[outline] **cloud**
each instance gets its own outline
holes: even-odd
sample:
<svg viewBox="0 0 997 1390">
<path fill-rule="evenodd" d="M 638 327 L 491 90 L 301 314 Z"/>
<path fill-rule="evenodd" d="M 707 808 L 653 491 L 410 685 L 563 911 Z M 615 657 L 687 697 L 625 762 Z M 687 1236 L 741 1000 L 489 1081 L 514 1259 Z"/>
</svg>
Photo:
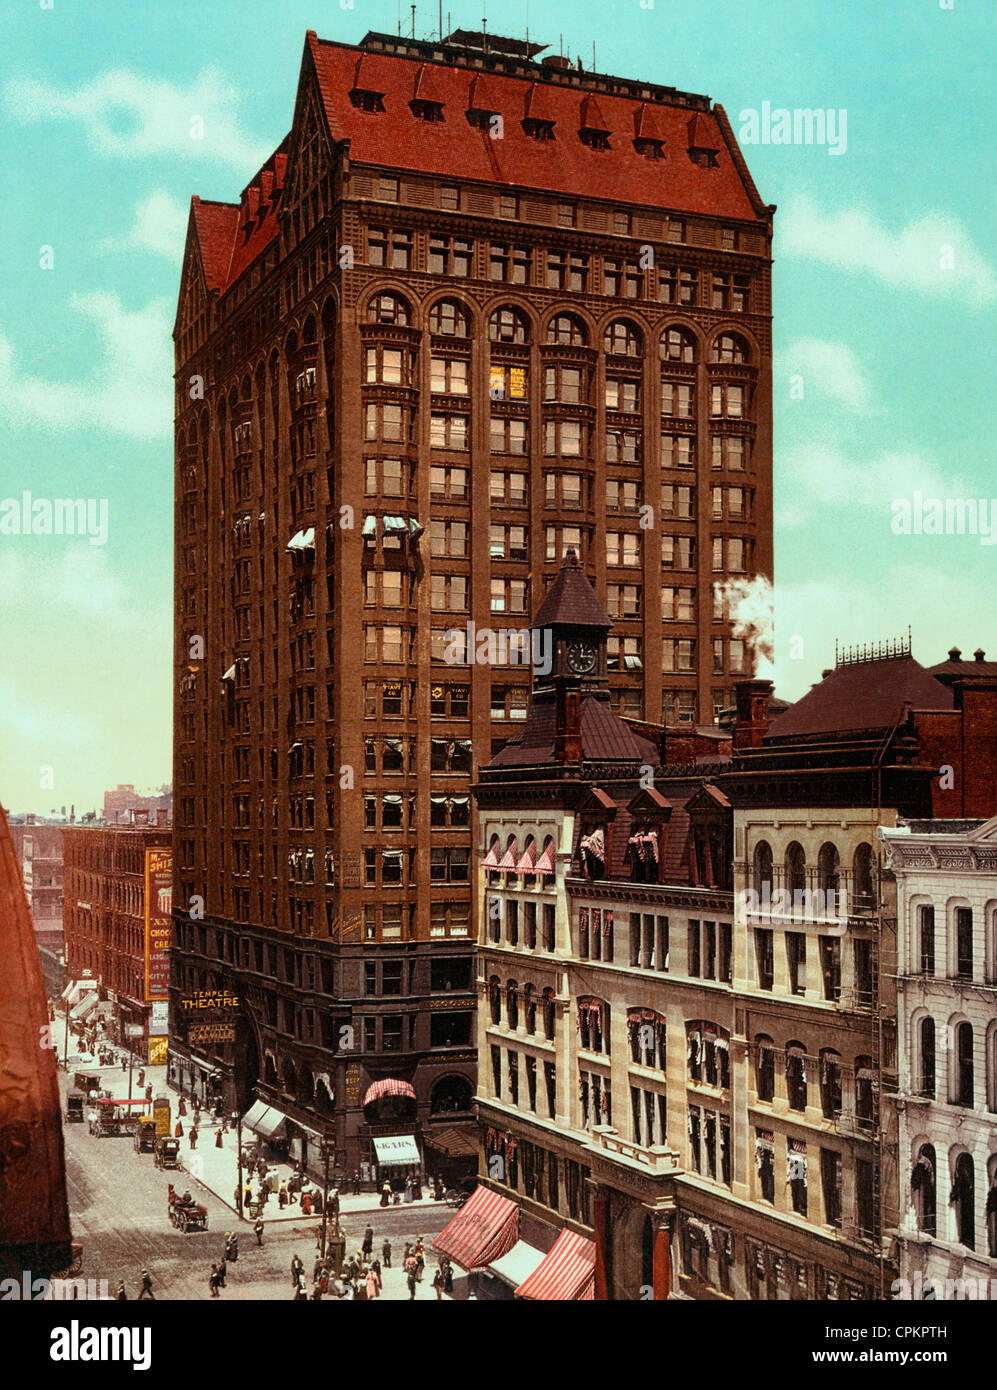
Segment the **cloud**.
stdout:
<svg viewBox="0 0 997 1390">
<path fill-rule="evenodd" d="M 153 252 L 179 264 L 184 249 L 189 209 L 166 192 L 161 190 L 153 193 L 137 206 L 133 226 L 124 244 Z"/>
<path fill-rule="evenodd" d="M 91 352 L 97 363 L 90 381 L 75 383 L 49 381 L 19 369 L 11 342 L 0 333 L 0 418 L 10 426 L 39 425 L 57 432 L 88 428 L 141 439 L 157 439 L 171 433 L 173 365 L 171 343 L 172 307 L 165 299 L 153 301 L 137 311 L 126 310 L 115 293 L 94 292 L 72 296 L 71 305 L 89 321 L 85 336 L 97 339 Z"/>
<path fill-rule="evenodd" d="M 864 580 L 848 572 L 775 585 L 776 636 L 775 649 L 775 677 L 777 694 L 792 701 L 801 697 L 820 676 L 822 670 L 834 666 L 835 638 L 844 646 L 905 637 L 911 624 L 913 654 L 926 668 L 946 659 L 947 650 L 956 642 L 967 652 L 980 644 L 985 632 L 992 629 L 995 616 L 993 600 L 974 612 L 966 624 L 965 577 L 926 566 L 898 565 L 890 570 L 887 583 L 880 573 Z"/>
<path fill-rule="evenodd" d="M 817 441 L 785 450 L 778 459 L 776 489 L 779 526 L 798 526 L 810 519 L 819 508 L 845 507 L 879 510 L 889 519 L 892 500 L 902 497 L 910 498 L 916 489 L 928 496 L 974 496 L 973 488 L 957 479 L 943 476 L 933 462 L 917 454 L 899 451 L 881 454 L 871 458 L 851 458 L 834 441 Z"/>
<path fill-rule="evenodd" d="M 61 90 L 36 80 L 13 81 L 6 86 L 6 104 L 11 114 L 25 123 L 70 120 L 80 124 L 91 145 L 103 155 L 131 158 L 165 154 L 194 156 L 233 166 L 247 176 L 267 158 L 272 148 L 253 139 L 239 124 L 235 114 L 243 96 L 238 86 L 217 70 L 208 68 L 187 86 L 151 79 L 127 70 L 111 70 L 76 90 Z"/>
<path fill-rule="evenodd" d="M 889 229 L 858 207 L 827 214 L 803 196 L 787 204 L 777 221 L 777 252 L 817 261 L 850 272 L 871 275 L 891 286 L 942 295 L 955 295 L 974 304 L 988 303 L 997 298 L 997 275 L 984 257 L 972 246 L 969 235 L 957 220 L 939 213 L 928 213 L 898 229 Z"/>
<path fill-rule="evenodd" d="M 798 375 L 803 378 L 804 392 L 827 396 L 861 413 L 868 409 L 870 397 L 870 388 L 858 359 L 847 344 L 830 342 L 813 338 L 795 339 L 783 352 L 777 353 L 774 372 L 778 379 Z"/>
</svg>

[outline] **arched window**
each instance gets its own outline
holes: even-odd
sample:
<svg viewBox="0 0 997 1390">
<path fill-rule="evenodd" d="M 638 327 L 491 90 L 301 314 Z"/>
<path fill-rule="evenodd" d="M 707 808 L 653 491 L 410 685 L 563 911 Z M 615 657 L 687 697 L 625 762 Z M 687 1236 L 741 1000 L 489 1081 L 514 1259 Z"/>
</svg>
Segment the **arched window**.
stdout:
<svg viewBox="0 0 997 1390">
<path fill-rule="evenodd" d="M 807 1082 L 805 1049 L 800 1042 L 789 1042 L 786 1049 L 786 1072 L 787 1097 L 790 1110 L 805 1111 L 807 1104 Z"/>
<path fill-rule="evenodd" d="M 953 1184 L 949 1202 L 954 1208 L 956 1235 L 958 1242 L 970 1249 L 975 1249 L 976 1242 L 975 1231 L 975 1181 L 973 1160 L 970 1154 L 963 1152 L 956 1159 L 953 1172 Z"/>
<path fill-rule="evenodd" d="M 916 1093 L 929 1098 L 934 1098 L 936 1086 L 936 1047 L 935 1024 L 933 1017 L 927 1016 L 921 1019 L 918 1031 L 917 1075 L 915 1081 Z"/>
<path fill-rule="evenodd" d="M 988 902 L 984 910 L 985 936 L 985 977 L 988 984 L 997 984 L 997 905 Z"/>
<path fill-rule="evenodd" d="M 997 1155 L 992 1155 L 988 1161 L 989 1169 L 989 1181 L 986 1202 L 986 1221 L 988 1254 L 991 1259 L 997 1258 Z"/>
<path fill-rule="evenodd" d="M 270 1052 L 266 1052 L 264 1058 L 264 1084 L 277 1088 L 278 1083 L 278 1076 L 275 1061 L 273 1056 Z"/>
<path fill-rule="evenodd" d="M 818 854 L 818 888 L 825 894 L 832 892 L 836 895 L 840 889 L 840 856 L 835 844 L 826 841 L 821 847 Z"/>
<path fill-rule="evenodd" d="M 498 976 L 492 976 L 489 981 L 488 992 L 490 1016 L 493 1025 L 499 1025 L 501 1021 L 501 988 Z"/>
<path fill-rule="evenodd" d="M 922 904 L 917 907 L 917 936 L 915 969 L 923 974 L 934 975 L 935 971 L 935 919 L 934 906 L 930 904 Z"/>
<path fill-rule="evenodd" d="M 284 1063 L 284 1090 L 289 1094 L 294 1095 L 297 1091 L 297 1075 L 293 1060 L 289 1059 Z"/>
<path fill-rule="evenodd" d="M 518 310 L 512 307 L 500 307 L 491 314 L 489 320 L 489 337 L 491 342 L 526 344 L 530 339 L 530 328 L 528 319 Z"/>
<path fill-rule="evenodd" d="M 637 1007 L 627 1010 L 627 1023 L 631 1060 L 636 1064 L 648 1067 L 657 1067 L 664 1072 L 666 1065 L 666 1019 L 656 1011 Z"/>
<path fill-rule="evenodd" d="M 918 1229 L 932 1236 L 936 1235 L 936 1221 L 937 1193 L 935 1148 L 931 1145 L 925 1144 L 920 1147 L 912 1169 L 911 1180 L 912 1199 L 916 1215 Z"/>
<path fill-rule="evenodd" d="M 757 1035 L 754 1044 L 754 1058 L 756 1091 L 758 1099 L 764 1101 L 772 1101 L 774 1097 L 775 1081 L 775 1046 L 772 1038 L 766 1035 Z"/>
<path fill-rule="evenodd" d="M 554 989 L 547 986 L 543 991 L 542 998 L 542 1008 L 544 1031 L 544 1035 L 547 1040 L 554 1040 L 555 1036 L 556 1011 Z"/>
<path fill-rule="evenodd" d="M 766 896 L 766 885 L 768 897 L 772 895 L 773 888 L 773 857 L 771 847 L 767 841 L 763 840 L 756 844 L 753 855 L 753 887 L 756 894 L 761 898 Z"/>
<path fill-rule="evenodd" d="M 794 906 L 796 893 L 804 893 L 806 889 L 806 860 L 804 850 L 798 842 L 794 841 L 787 848 L 785 855 L 785 882 L 787 890 L 794 896 Z"/>
<path fill-rule="evenodd" d="M 835 1049 L 825 1048 L 819 1052 L 819 1079 L 822 1113 L 826 1119 L 837 1119 L 840 1114 L 842 1105 L 841 1056 Z"/>
<path fill-rule="evenodd" d="M 745 340 L 735 334 L 722 334 L 714 342 L 711 353 L 711 359 L 712 363 L 735 364 L 742 364 L 748 361 L 750 357 L 750 350 Z"/>
<path fill-rule="evenodd" d="M 506 987 L 506 1004 L 508 1028 L 515 1029 L 518 1025 L 518 983 L 513 979 L 508 979 Z"/>
<path fill-rule="evenodd" d="M 470 314 L 464 306 L 453 300 L 441 300 L 434 305 L 429 314 L 429 326 L 432 333 L 444 336 L 465 337 L 469 336 Z"/>
<path fill-rule="evenodd" d="M 967 906 L 958 906 L 953 909 L 951 935 L 954 940 L 954 972 L 957 978 L 969 980 L 973 978 L 973 969 L 974 925 L 972 908 Z"/>
<path fill-rule="evenodd" d="M 992 1022 L 989 1027 L 986 1038 L 986 1055 L 985 1059 L 986 1079 L 987 1109 L 992 1113 L 997 1113 L 997 1022 Z"/>
<path fill-rule="evenodd" d="M 582 1049 L 608 1055 L 610 1051 L 610 1006 L 605 1000 L 587 996 L 577 999 L 577 1012 L 579 1032 L 579 1045 Z"/>
<path fill-rule="evenodd" d="M 690 1020 L 686 1025 L 687 1037 L 687 1065 L 690 1079 L 726 1090 L 730 1086 L 729 1033 L 709 1020 Z"/>
<path fill-rule="evenodd" d="M 867 843 L 861 843 L 856 849 L 853 856 L 852 873 L 852 889 L 853 903 L 856 910 L 870 910 L 874 905 L 873 868 L 873 848 Z"/>
<path fill-rule="evenodd" d="M 524 986 L 523 993 L 524 1021 L 527 1034 L 532 1035 L 536 1033 L 536 1016 L 537 1012 L 536 993 L 536 986 L 532 983 L 528 982 Z"/>
<path fill-rule="evenodd" d="M 604 348 L 607 353 L 635 357 L 641 356 L 643 351 L 643 336 L 633 325 L 624 320 L 614 320 L 606 327 L 604 335 Z"/>
<path fill-rule="evenodd" d="M 315 1091 L 315 1105 L 318 1113 L 330 1118 L 334 1113 L 333 1100 L 328 1084 L 324 1078 L 320 1078 L 316 1084 Z"/>
<path fill-rule="evenodd" d="M 472 1090 L 469 1080 L 460 1076 L 450 1076 L 442 1078 L 433 1085 L 430 1098 L 430 1114 L 470 1111 L 472 1104 Z"/>
<path fill-rule="evenodd" d="M 662 362 L 692 364 L 697 361 L 696 338 L 687 330 L 680 327 L 674 327 L 666 330 L 662 335 L 659 346 L 660 358 Z"/>
<path fill-rule="evenodd" d="M 410 323 L 410 310 L 407 301 L 400 296 L 389 293 L 383 293 L 372 297 L 368 304 L 367 313 L 367 322 L 399 325 L 404 326 Z"/>
<path fill-rule="evenodd" d="M 875 1068 L 872 1057 L 867 1055 L 858 1055 L 855 1060 L 855 1096 L 856 1118 L 859 1129 L 867 1133 L 871 1132 L 875 1129 L 876 1093 L 877 1080 Z"/>
<path fill-rule="evenodd" d="M 974 1103 L 974 1064 L 973 1053 L 974 1045 L 973 1026 L 967 1022 L 961 1022 L 956 1026 L 953 1059 L 953 1072 L 950 1082 L 949 1102 L 970 1109 Z"/>
<path fill-rule="evenodd" d="M 573 315 L 559 315 L 552 319 L 548 325 L 546 335 L 547 344 L 556 344 L 570 346 L 586 346 L 588 339 L 587 330 L 582 322 Z"/>
</svg>

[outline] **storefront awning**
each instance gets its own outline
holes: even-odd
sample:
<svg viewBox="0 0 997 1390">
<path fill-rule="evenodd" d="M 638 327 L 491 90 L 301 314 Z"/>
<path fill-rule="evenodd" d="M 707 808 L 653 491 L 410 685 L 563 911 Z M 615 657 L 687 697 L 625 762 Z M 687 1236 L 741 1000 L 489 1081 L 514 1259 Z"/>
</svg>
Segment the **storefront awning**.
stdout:
<svg viewBox="0 0 997 1390">
<path fill-rule="evenodd" d="M 552 839 L 550 844 L 545 848 L 536 865 L 536 873 L 539 875 L 553 875 L 555 868 L 555 847 Z"/>
<path fill-rule="evenodd" d="M 299 531 L 290 539 L 286 546 L 287 551 L 314 549 L 314 528 L 308 528 Z"/>
<path fill-rule="evenodd" d="M 91 979 L 85 979 L 69 983 L 61 996 L 71 1006 L 79 1002 L 81 996 L 88 991 L 93 992 L 96 983 Z"/>
<path fill-rule="evenodd" d="M 489 1270 L 515 1289 L 522 1285 L 539 1266 L 545 1257 L 543 1252 L 525 1241 L 520 1240 L 504 1255 L 490 1263 Z"/>
<path fill-rule="evenodd" d="M 516 1243 L 518 1236 L 519 1209 L 516 1203 L 489 1189 L 479 1185 L 463 1208 L 435 1239 L 433 1243 L 436 1250 L 447 1255 L 466 1270 L 478 1268 L 488 1265 L 508 1252 Z"/>
<path fill-rule="evenodd" d="M 595 1243 L 574 1232 L 565 1229 L 541 1263 L 515 1291 L 518 1298 L 548 1301 L 556 1300 L 565 1301 L 593 1298 L 595 1251 Z"/>
<path fill-rule="evenodd" d="M 436 1133 L 427 1133 L 424 1137 L 424 1145 L 451 1157 L 458 1157 L 476 1155 L 479 1147 L 476 1128 L 469 1126 L 463 1129 L 451 1127 Z"/>
<path fill-rule="evenodd" d="M 264 1102 L 257 1100 L 243 1118 L 243 1125 L 266 1139 L 282 1136 L 286 1127 L 286 1119 L 279 1111 L 267 1106 Z"/>
<path fill-rule="evenodd" d="M 375 1137 L 373 1141 L 377 1161 L 380 1167 L 420 1165 L 421 1156 L 413 1135 L 402 1135 Z"/>
<path fill-rule="evenodd" d="M 416 1092 L 410 1083 L 392 1078 L 385 1078 L 372 1084 L 364 1095 L 363 1102 L 364 1107 L 385 1096 L 396 1096 L 405 1097 L 416 1100 Z"/>
<path fill-rule="evenodd" d="M 89 1015 L 97 1005 L 98 1001 L 98 996 L 96 992 L 92 991 L 84 996 L 70 1011 L 70 1019 L 77 1021 L 81 1021 Z"/>
</svg>

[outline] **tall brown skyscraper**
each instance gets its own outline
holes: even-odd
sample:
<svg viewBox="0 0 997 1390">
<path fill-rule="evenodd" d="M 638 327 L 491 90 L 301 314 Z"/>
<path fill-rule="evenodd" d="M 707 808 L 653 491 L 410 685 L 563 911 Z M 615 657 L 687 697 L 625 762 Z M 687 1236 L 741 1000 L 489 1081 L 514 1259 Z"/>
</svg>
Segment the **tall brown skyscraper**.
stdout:
<svg viewBox="0 0 997 1390">
<path fill-rule="evenodd" d="M 338 1165 L 392 1161 L 383 1138 L 409 1134 L 433 1170 L 455 1153 L 454 1131 L 470 1116 L 475 1071 L 472 864 L 479 848 L 468 795 L 471 777 L 525 716 L 531 675 L 513 643 L 487 640 L 488 631 L 525 629 L 568 548 L 574 548 L 615 623 L 608 653 L 613 700 L 620 715 L 669 724 L 711 723 L 749 659 L 714 588 L 723 578 L 771 573 L 771 207 L 761 202 L 721 107 L 668 86 L 584 72 L 530 44 L 458 31 L 437 44 L 370 34 L 356 47 L 307 36 L 291 132 L 233 205 L 193 199 L 176 327 L 176 643 L 174 955 L 171 1028 L 174 1076 L 244 1109 L 259 1096 L 295 1151 L 313 1162 L 319 1134 L 332 1136 Z M 240 998 L 234 1042 L 192 1048 L 179 996 L 217 986 Z"/>
</svg>

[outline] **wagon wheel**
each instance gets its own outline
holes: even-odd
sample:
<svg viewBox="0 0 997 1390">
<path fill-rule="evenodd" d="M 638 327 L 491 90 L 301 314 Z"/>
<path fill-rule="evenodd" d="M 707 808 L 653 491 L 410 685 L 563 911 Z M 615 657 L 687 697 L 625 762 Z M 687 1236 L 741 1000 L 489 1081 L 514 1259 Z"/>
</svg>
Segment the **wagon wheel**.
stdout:
<svg viewBox="0 0 997 1390">
<path fill-rule="evenodd" d="M 74 1278 L 78 1276 L 82 1273 L 84 1263 L 82 1249 L 78 1255 L 74 1257 L 73 1261 L 69 1268 L 68 1273 L 69 1277 Z"/>
</svg>

